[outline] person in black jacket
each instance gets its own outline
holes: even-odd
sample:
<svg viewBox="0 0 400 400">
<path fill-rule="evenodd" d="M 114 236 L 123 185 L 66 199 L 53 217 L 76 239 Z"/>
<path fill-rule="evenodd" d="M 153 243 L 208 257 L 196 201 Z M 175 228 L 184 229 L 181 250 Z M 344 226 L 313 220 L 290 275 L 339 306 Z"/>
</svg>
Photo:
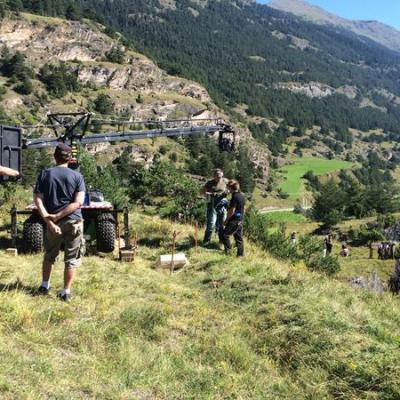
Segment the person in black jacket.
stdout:
<svg viewBox="0 0 400 400">
<path fill-rule="evenodd" d="M 229 206 L 224 229 L 222 235 L 222 240 L 225 249 L 225 253 L 228 254 L 232 247 L 230 240 L 230 236 L 233 236 L 235 240 L 237 249 L 237 256 L 241 258 L 244 254 L 243 233 L 243 224 L 245 200 L 244 195 L 240 191 L 240 184 L 234 180 L 228 181 L 228 188 L 232 196 Z"/>
</svg>

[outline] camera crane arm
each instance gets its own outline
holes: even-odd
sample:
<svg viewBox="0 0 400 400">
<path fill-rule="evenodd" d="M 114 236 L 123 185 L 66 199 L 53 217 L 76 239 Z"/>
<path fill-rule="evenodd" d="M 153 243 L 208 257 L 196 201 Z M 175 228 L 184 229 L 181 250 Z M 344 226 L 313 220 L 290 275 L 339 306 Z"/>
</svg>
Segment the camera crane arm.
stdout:
<svg viewBox="0 0 400 400">
<path fill-rule="evenodd" d="M 205 134 L 219 134 L 218 143 L 220 150 L 225 151 L 234 151 L 235 147 L 234 142 L 235 134 L 231 126 L 221 120 L 213 119 L 195 120 L 159 121 L 145 121 L 145 123 L 158 125 L 157 128 L 145 130 L 134 130 L 86 135 L 85 134 L 88 128 L 92 114 L 88 113 L 64 113 L 62 114 L 49 114 L 48 117 L 56 137 L 45 137 L 32 139 L 28 138 L 23 139 L 23 148 L 32 149 L 39 149 L 51 147 L 56 147 L 58 143 L 62 142 L 72 145 L 79 143 L 84 145 L 89 144 L 112 142 L 127 141 L 148 138 L 187 136 L 204 133 Z M 171 123 L 178 124 L 187 123 L 192 124 L 188 127 L 175 127 L 169 128 L 162 125 Z M 127 124 L 133 125 L 136 122 L 128 121 L 116 121 L 116 125 Z M 209 122 L 214 123 L 209 125 L 192 125 L 197 122 Z M 233 140 L 226 137 L 226 134 L 233 134 Z M 59 132 L 63 129 L 63 133 Z"/>
<path fill-rule="evenodd" d="M 189 136 L 202 133 L 209 134 L 213 134 L 219 132 L 231 132 L 231 129 L 229 125 L 210 125 L 208 126 L 195 126 L 184 128 L 165 128 L 145 130 L 118 132 L 95 134 L 79 137 L 72 135 L 67 138 L 60 137 L 52 138 L 47 137 L 36 139 L 24 139 L 24 148 L 37 149 L 52 147 L 56 147 L 58 143 L 67 141 L 68 140 L 78 142 L 82 144 L 89 144 L 136 140 L 146 138 L 172 137 L 181 136 Z"/>
</svg>

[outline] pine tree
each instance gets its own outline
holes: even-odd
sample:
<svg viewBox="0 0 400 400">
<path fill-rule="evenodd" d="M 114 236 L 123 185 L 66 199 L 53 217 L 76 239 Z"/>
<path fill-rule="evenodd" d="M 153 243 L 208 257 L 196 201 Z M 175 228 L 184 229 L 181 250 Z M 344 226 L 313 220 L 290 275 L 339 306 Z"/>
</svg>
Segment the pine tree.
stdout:
<svg viewBox="0 0 400 400">
<path fill-rule="evenodd" d="M 336 182 L 332 178 L 329 181 L 321 185 L 320 192 L 316 195 L 314 204 L 312 210 L 312 214 L 314 219 L 319 222 L 322 222 L 324 226 L 331 227 L 337 224 L 344 218 L 345 202 L 345 194 Z"/>
</svg>

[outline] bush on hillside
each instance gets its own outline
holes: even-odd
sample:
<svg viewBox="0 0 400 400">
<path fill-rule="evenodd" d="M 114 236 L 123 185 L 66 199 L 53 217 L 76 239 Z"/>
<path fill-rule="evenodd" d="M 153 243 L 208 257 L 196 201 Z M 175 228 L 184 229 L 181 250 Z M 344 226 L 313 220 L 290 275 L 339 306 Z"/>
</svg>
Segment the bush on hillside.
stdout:
<svg viewBox="0 0 400 400">
<path fill-rule="evenodd" d="M 106 94 L 102 93 L 95 99 L 93 104 L 94 110 L 104 115 L 107 114 L 112 114 L 114 111 L 114 104 L 110 96 Z"/>
<path fill-rule="evenodd" d="M 128 201 L 127 188 L 123 183 L 117 168 L 113 165 L 108 165 L 103 167 L 97 166 L 96 159 L 85 150 L 80 148 L 80 167 L 86 183 L 87 187 L 93 189 L 97 189 L 103 192 L 107 201 L 109 201 L 118 207 L 122 207 L 126 205 Z"/>
<path fill-rule="evenodd" d="M 76 74 L 70 71 L 65 63 L 61 61 L 60 65 L 46 64 L 40 69 L 39 75 L 39 79 L 44 83 L 49 94 L 56 98 L 60 98 L 64 96 L 69 92 L 79 91 L 81 87 Z"/>
<path fill-rule="evenodd" d="M 306 263 L 307 268 L 313 271 L 325 273 L 327 275 L 333 275 L 340 271 L 340 264 L 337 257 L 329 256 L 325 257 L 321 256 L 317 256 L 310 259 L 308 263 Z"/>
<path fill-rule="evenodd" d="M 107 61 L 114 63 L 123 64 L 125 60 L 125 54 L 123 50 L 120 46 L 113 46 L 110 51 L 106 53 L 106 57 Z"/>
<path fill-rule="evenodd" d="M 32 82 L 28 77 L 24 77 L 24 79 L 18 84 L 14 87 L 15 92 L 16 92 L 22 95 L 27 95 L 31 94 L 33 90 L 33 86 Z"/>
<path fill-rule="evenodd" d="M 148 169 L 143 165 L 137 164 L 131 166 L 131 175 L 129 181 L 129 193 L 130 199 L 143 205 L 157 205 L 161 210 L 163 216 L 187 221 L 194 219 L 200 223 L 204 222 L 205 207 L 204 200 L 199 197 L 200 186 L 198 182 L 186 176 L 182 170 L 177 169 L 174 165 L 169 162 L 163 161 L 157 161 Z"/>
<path fill-rule="evenodd" d="M 277 230 L 271 230 L 271 226 L 267 219 L 254 208 L 250 208 L 246 213 L 244 224 L 244 232 L 248 238 L 276 257 L 294 263 L 303 260 L 308 269 L 324 273 L 330 275 L 337 273 L 340 269 L 340 265 L 338 259 L 334 257 L 322 258 L 323 245 L 322 240 L 316 236 L 306 235 L 300 237 L 297 244 L 293 244 L 289 235 L 286 235 L 286 228 L 284 224 L 280 224 Z"/>
<path fill-rule="evenodd" d="M 315 201 L 312 210 L 313 218 L 317 221 L 322 223 L 324 227 L 330 228 L 343 220 L 345 207 L 345 194 L 334 180 L 332 179 L 326 183 L 321 185 L 319 192 L 315 197 Z"/>
</svg>

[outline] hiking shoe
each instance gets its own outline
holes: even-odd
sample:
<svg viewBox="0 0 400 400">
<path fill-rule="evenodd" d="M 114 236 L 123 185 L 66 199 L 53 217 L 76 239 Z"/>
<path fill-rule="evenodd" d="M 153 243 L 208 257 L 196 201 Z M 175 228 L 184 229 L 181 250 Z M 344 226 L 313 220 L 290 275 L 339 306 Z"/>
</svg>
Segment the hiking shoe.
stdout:
<svg viewBox="0 0 400 400">
<path fill-rule="evenodd" d="M 48 295 L 50 290 L 50 288 L 45 288 L 44 286 L 40 286 L 37 291 L 38 294 L 43 295 Z"/>
<path fill-rule="evenodd" d="M 68 293 L 63 294 L 60 292 L 59 294 L 58 292 L 57 298 L 58 298 L 62 301 L 69 303 L 71 300 L 71 294 L 66 294 Z"/>
</svg>

